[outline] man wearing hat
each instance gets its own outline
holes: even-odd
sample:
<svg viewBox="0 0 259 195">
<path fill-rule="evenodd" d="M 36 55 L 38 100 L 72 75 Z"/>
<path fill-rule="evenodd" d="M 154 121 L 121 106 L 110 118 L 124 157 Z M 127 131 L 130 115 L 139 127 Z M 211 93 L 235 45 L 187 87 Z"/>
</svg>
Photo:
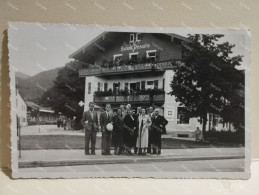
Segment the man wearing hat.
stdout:
<svg viewBox="0 0 259 195">
<path fill-rule="evenodd" d="M 106 111 L 101 113 L 100 118 L 100 123 L 102 134 L 102 155 L 110 155 L 111 138 L 113 126 L 112 124 L 113 118 L 113 116 L 111 112 L 111 106 L 110 104 L 106 104 L 105 109 Z"/>
<path fill-rule="evenodd" d="M 83 113 L 83 118 L 82 116 L 81 122 L 84 127 L 85 131 L 85 155 L 89 155 L 89 144 L 91 140 L 91 154 L 95 156 L 96 133 L 97 135 L 98 125 L 97 126 L 98 121 L 97 112 L 94 111 L 94 104 L 95 103 L 91 102 L 89 104 L 89 110 Z"/>
</svg>

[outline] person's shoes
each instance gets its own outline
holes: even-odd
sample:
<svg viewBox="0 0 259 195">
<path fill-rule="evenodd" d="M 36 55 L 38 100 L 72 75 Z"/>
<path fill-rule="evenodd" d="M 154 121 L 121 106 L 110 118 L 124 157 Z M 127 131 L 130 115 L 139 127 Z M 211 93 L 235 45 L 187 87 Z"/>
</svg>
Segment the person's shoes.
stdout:
<svg viewBox="0 0 259 195">
<path fill-rule="evenodd" d="M 95 153 L 91 153 L 91 155 L 97 155 Z"/>
<path fill-rule="evenodd" d="M 85 153 L 85 155 L 90 155 L 90 153 Z"/>
</svg>

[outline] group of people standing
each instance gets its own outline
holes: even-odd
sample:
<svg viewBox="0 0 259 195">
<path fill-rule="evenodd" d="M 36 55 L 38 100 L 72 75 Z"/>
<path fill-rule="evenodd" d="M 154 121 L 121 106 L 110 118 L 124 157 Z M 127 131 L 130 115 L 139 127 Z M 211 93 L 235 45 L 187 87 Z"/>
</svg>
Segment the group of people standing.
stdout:
<svg viewBox="0 0 259 195">
<path fill-rule="evenodd" d="M 106 104 L 105 111 L 100 114 L 100 118 L 98 121 L 98 115 L 94 108 L 94 103 L 90 102 L 89 105 L 89 110 L 83 113 L 81 121 L 85 129 L 85 154 L 87 155 L 91 154 L 94 155 L 95 153 L 96 135 L 98 130 L 101 130 L 102 134 L 102 155 L 111 155 L 111 144 L 114 148 L 114 154 L 117 155 L 125 154 L 126 155 L 132 155 L 133 153 L 141 155 L 146 155 L 146 153 L 161 154 L 161 135 L 166 132 L 166 126 L 168 122 L 163 116 L 159 114 L 159 109 L 157 108 L 150 107 L 148 111 L 144 108 L 138 107 L 136 114 L 129 105 L 126 109 L 123 105 L 112 114 L 111 104 Z M 91 141 L 91 152 L 90 154 L 89 147 Z"/>
<path fill-rule="evenodd" d="M 72 120 L 71 118 L 64 116 L 60 116 L 57 120 L 57 127 L 60 128 L 64 128 L 64 130 L 75 130 L 75 125 L 76 119 L 75 115 Z"/>
</svg>

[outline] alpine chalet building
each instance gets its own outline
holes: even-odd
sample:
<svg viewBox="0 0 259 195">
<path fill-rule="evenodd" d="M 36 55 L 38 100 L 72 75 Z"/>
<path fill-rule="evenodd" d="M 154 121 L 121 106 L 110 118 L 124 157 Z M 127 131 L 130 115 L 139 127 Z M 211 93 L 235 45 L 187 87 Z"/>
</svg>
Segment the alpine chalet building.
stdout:
<svg viewBox="0 0 259 195">
<path fill-rule="evenodd" d="M 167 126 L 167 132 L 177 136 L 190 135 L 196 128 L 201 126 L 197 118 L 188 118 L 186 114 L 186 110 L 175 101 L 175 97 L 167 94 L 171 91 L 170 83 L 173 78 L 174 73 L 171 68 L 180 64 L 182 57 L 183 42 L 188 41 L 186 38 L 175 34 L 149 33 L 115 32 L 105 32 L 100 35 L 72 54 L 69 57 L 81 62 L 88 64 L 90 68 L 80 70 L 79 76 L 85 78 L 85 89 L 84 110 L 87 110 L 89 102 L 93 102 L 100 107 L 104 107 L 106 103 L 111 104 L 112 108 L 118 108 L 121 104 L 125 105 L 130 104 L 135 109 L 139 106 L 147 108 L 152 105 L 161 108 L 161 113 L 169 122 Z"/>
</svg>

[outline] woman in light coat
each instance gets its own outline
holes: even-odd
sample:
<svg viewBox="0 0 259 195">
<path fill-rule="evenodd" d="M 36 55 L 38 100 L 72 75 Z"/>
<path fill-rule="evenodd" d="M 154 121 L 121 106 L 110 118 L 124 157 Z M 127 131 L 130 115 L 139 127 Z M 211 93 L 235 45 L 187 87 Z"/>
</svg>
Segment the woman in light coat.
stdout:
<svg viewBox="0 0 259 195">
<path fill-rule="evenodd" d="M 142 107 L 141 114 L 138 119 L 139 124 L 138 135 L 137 139 L 136 146 L 139 150 L 139 155 L 144 155 L 146 154 L 146 150 L 148 147 L 148 141 L 149 131 L 149 127 L 151 124 L 152 123 L 150 117 L 146 114 L 146 110 L 143 108 Z M 143 150 L 145 151 L 142 151 Z"/>
</svg>

